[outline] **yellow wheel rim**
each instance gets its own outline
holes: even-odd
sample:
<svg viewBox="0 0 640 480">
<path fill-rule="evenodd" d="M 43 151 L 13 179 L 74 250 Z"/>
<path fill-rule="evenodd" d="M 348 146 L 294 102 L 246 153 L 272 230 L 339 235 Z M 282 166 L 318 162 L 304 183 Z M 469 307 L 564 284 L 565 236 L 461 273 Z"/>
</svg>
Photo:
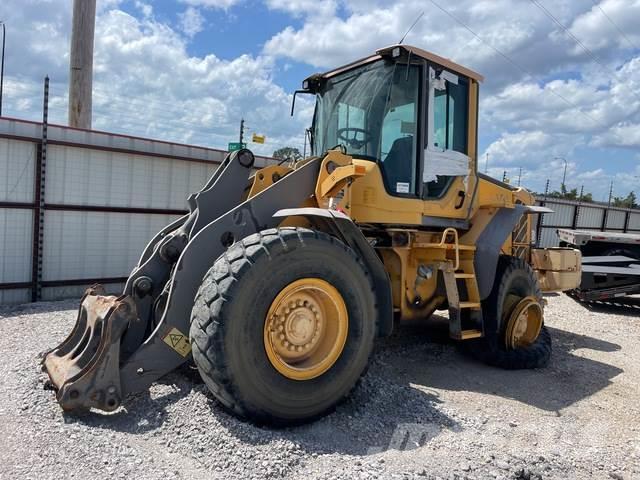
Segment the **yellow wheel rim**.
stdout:
<svg viewBox="0 0 640 480">
<path fill-rule="evenodd" d="M 507 304 L 515 305 L 508 318 L 505 333 L 505 346 L 509 349 L 514 349 L 529 346 L 535 342 L 541 330 L 543 321 L 543 311 L 539 301 L 534 296 L 529 296 L 521 299 L 517 297 L 511 296 L 507 300 Z"/>
<path fill-rule="evenodd" d="M 343 351 L 348 331 L 348 315 L 345 302 L 338 290 L 326 281 L 316 278 L 303 278 L 288 285 L 275 297 L 268 311 L 264 326 L 264 345 L 269 361 L 278 372 L 288 378 L 296 380 L 309 380 L 320 376 L 333 366 Z"/>
</svg>

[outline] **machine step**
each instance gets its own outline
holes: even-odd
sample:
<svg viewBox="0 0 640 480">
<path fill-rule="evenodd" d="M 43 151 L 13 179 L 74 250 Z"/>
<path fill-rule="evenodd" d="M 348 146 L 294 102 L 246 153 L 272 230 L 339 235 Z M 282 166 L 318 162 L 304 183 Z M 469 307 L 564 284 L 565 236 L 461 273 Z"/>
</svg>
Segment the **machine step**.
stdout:
<svg viewBox="0 0 640 480">
<path fill-rule="evenodd" d="M 454 275 L 456 279 L 471 279 L 475 278 L 475 274 L 471 273 L 455 273 Z"/>
<path fill-rule="evenodd" d="M 459 308 L 482 309 L 481 308 L 481 303 L 477 302 L 460 302 L 459 304 Z"/>
<path fill-rule="evenodd" d="M 479 338 L 483 337 L 483 333 L 481 330 L 477 329 L 467 329 L 469 330 L 464 330 L 460 331 L 459 335 L 456 336 L 455 339 L 460 340 L 467 340 L 472 339 Z"/>
<path fill-rule="evenodd" d="M 442 272 L 449 306 L 449 334 L 451 338 L 458 340 L 482 337 L 484 330 L 482 307 L 476 275 L 472 264 L 464 263 L 462 271 L 456 273 L 461 264 L 456 256 L 455 263 L 451 259 L 437 264 L 437 268 Z M 461 300 L 461 293 L 465 297 Z M 464 288 L 461 292 L 458 288 Z"/>
</svg>

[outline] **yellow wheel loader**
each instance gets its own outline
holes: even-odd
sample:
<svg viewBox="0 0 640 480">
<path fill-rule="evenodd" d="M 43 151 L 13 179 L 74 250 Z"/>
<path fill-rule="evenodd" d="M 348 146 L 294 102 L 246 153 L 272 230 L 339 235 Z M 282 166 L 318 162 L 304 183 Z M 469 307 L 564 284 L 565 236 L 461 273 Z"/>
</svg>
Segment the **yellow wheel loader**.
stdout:
<svg viewBox="0 0 640 480">
<path fill-rule="evenodd" d="M 346 66 L 306 78 L 299 93 L 315 95 L 316 105 L 310 135 L 313 156 L 291 164 L 266 167 L 253 172 L 254 155 L 247 149 L 231 153 L 202 189 L 188 199 L 190 213 L 164 228 L 147 245 L 120 296 L 108 296 L 100 286 L 89 288 L 82 299 L 77 321 L 68 339 L 45 355 L 43 365 L 62 408 L 69 411 L 94 408 L 109 412 L 119 407 L 127 395 L 147 389 L 157 379 L 192 359 L 212 394 L 230 411 L 256 422 L 279 425 L 304 422 L 326 413 L 350 392 L 365 369 L 376 337 L 389 335 L 397 322 L 427 320 L 436 309 L 448 310 L 450 337 L 463 343 L 473 355 L 489 364 L 510 369 L 543 367 L 551 355 L 551 339 L 544 325 L 542 292 L 576 288 L 580 277 L 580 253 L 572 249 L 535 249 L 533 243 L 531 214 L 542 212 L 531 194 L 477 172 L 477 125 L 479 74 L 434 54 L 406 45 L 394 45 Z"/>
</svg>

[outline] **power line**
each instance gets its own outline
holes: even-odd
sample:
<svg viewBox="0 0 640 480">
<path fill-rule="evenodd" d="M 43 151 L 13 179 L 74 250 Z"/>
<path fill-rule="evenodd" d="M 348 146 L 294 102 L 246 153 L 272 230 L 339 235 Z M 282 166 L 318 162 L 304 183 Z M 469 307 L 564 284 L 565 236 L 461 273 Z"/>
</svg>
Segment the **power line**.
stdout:
<svg viewBox="0 0 640 480">
<path fill-rule="evenodd" d="M 592 2 L 601 12 L 616 29 L 626 40 L 631 46 L 633 48 L 640 51 L 640 47 L 634 44 L 624 32 L 610 17 L 598 3 L 596 0 L 592 0 Z"/>
<path fill-rule="evenodd" d="M 487 46 L 497 53 L 513 66 L 521 72 L 531 77 L 535 77 L 532 73 L 518 64 L 506 54 L 497 48 L 487 42 L 475 32 L 467 25 L 451 13 L 445 9 L 434 0 L 430 0 L 431 3 L 459 24 L 473 35 L 485 45 Z M 550 88 L 548 91 L 562 100 L 570 106 L 577 109 L 577 111 L 589 119 L 597 125 L 601 123 L 590 115 L 580 109 L 581 108 L 559 93 Z"/>
<path fill-rule="evenodd" d="M 602 68 L 606 71 L 610 70 L 609 67 L 602 63 L 598 57 L 594 53 L 594 52 L 587 47 L 561 22 L 546 8 L 537 0 L 530 0 L 534 5 L 538 7 L 541 11 L 557 25 L 585 51 L 592 59 L 596 63 Z M 630 90 L 633 95 L 640 100 L 640 94 L 639 94 L 632 90 Z"/>
<path fill-rule="evenodd" d="M 601 66 L 606 69 L 607 67 L 601 63 L 598 57 L 587 47 L 563 24 L 545 7 L 536 0 L 530 0 L 533 4 L 539 8 L 543 13 L 555 23 L 571 38 L 597 63 Z"/>
</svg>

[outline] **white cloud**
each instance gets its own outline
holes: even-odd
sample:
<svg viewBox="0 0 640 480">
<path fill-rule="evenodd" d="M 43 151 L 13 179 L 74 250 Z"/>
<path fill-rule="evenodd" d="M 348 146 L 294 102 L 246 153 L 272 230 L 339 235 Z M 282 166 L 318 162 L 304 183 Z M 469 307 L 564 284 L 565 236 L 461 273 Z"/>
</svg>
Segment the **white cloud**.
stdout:
<svg viewBox="0 0 640 480">
<path fill-rule="evenodd" d="M 640 19 L 640 0 L 604 0 L 595 5 L 587 12 L 575 18 L 571 26 L 571 32 L 579 38 L 590 49 L 597 53 L 612 47 L 624 49 L 633 49 L 635 45 L 640 44 L 640 32 L 638 28 L 638 19 Z M 620 34 L 619 29 L 625 34 Z"/>
<path fill-rule="evenodd" d="M 210 8 L 227 9 L 236 4 L 240 2 L 240 0 L 178 0 L 181 2 L 192 6 Z"/>
<path fill-rule="evenodd" d="M 558 40 L 549 37 L 555 26 L 531 4 L 511 0 L 440 2 L 444 8 L 470 27 L 483 38 L 484 43 L 432 4 L 416 0 L 401 0 L 392 4 L 387 2 L 373 3 L 357 0 L 344 2 L 344 7 L 350 13 L 346 18 L 335 16 L 329 21 L 312 10 L 308 10 L 305 24 L 299 29 L 289 27 L 273 37 L 266 45 L 266 51 L 275 55 L 280 55 L 307 62 L 319 67 L 331 67 L 371 53 L 382 46 L 397 42 L 422 11 L 426 14 L 417 24 L 407 38 L 406 42 L 420 45 L 488 74 L 497 80 L 502 80 L 504 70 L 507 78 L 519 78 L 523 74 L 511 66 L 505 67 L 503 58 L 496 61 L 496 53 L 489 45 L 511 54 L 520 59 L 525 55 L 529 65 L 534 72 L 561 59 L 566 60 L 572 56 L 563 48 L 558 48 Z M 581 7 L 568 0 L 561 0 L 558 5 L 572 16 L 578 15 Z M 304 4 L 305 0 L 299 0 L 293 4 Z"/>
<path fill-rule="evenodd" d="M 602 168 L 598 168 L 598 169 L 582 172 L 580 173 L 575 177 L 579 180 L 592 180 L 597 179 L 595 180 L 602 178 L 605 173 L 603 169 Z"/>
<path fill-rule="evenodd" d="M 190 38 L 194 37 L 198 33 L 202 31 L 204 27 L 205 20 L 203 16 L 197 8 L 192 7 L 188 7 L 185 11 L 179 14 L 180 26 L 183 32 Z"/>
<path fill-rule="evenodd" d="M 488 153 L 491 165 L 508 166 L 521 166 L 534 167 L 542 163 L 549 164 L 555 157 L 567 154 L 567 145 L 574 143 L 574 139 L 565 137 L 562 141 L 558 141 L 557 135 L 551 135 L 539 130 L 534 131 L 505 132 L 482 153 L 481 159 Z"/>
<path fill-rule="evenodd" d="M 425 14 L 405 40 L 480 71 L 488 78 L 481 88 L 481 141 L 489 137 L 490 172 L 501 178 L 504 169 L 512 179 L 523 166 L 523 179 L 540 189 L 547 177 L 558 183 L 564 164 L 559 155 L 568 159 L 568 175 L 580 181 L 604 184 L 598 165 L 584 166 L 577 153 L 587 149 L 602 152 L 603 158 L 615 158 L 615 147 L 626 153 L 640 148 L 640 55 L 592 3 L 563 0 L 543 4 L 597 55 L 604 68 L 598 64 L 533 4 L 519 0 L 464 0 L 438 3 L 479 33 L 481 41 L 429 2 L 414 0 L 317 0 L 265 0 L 269 8 L 291 14 L 293 23 L 267 41 L 261 54 L 223 60 L 215 55 L 195 56 L 187 53 L 188 40 L 202 30 L 204 9 L 229 9 L 242 0 L 180 0 L 184 8 L 177 27 L 169 25 L 154 16 L 148 0 L 135 0 L 137 18 L 120 10 L 121 0 L 100 0 L 96 33 L 94 127 L 221 147 L 237 137 L 239 119 L 245 117 L 250 131 L 265 133 L 269 143 L 258 150 L 265 154 L 286 143 L 302 148 L 304 127 L 309 125 L 312 109 L 311 100 L 300 96 L 295 119 L 288 116 L 291 95 L 273 81 L 295 61 L 327 69 L 372 53 L 378 48 L 398 41 L 422 10 Z M 20 0 L 3 0 L 9 26 L 5 86 L 5 112 L 36 119 L 40 117 L 41 79 L 47 72 L 52 78 L 52 120 L 66 121 L 66 87 L 71 9 L 69 0 L 49 0 L 37 3 Z M 636 26 L 640 13 L 640 0 L 600 0 L 599 4 L 634 43 L 640 45 L 640 30 Z M 628 171 L 615 180 L 623 188 L 631 188 Z M 502 58 L 492 47 L 505 52 L 522 70 Z M 615 169 L 609 160 L 604 172 Z"/>
<path fill-rule="evenodd" d="M 54 0 L 47 2 L 26 2 L 19 0 L 2 0 L 0 14 L 6 25 L 5 81 L 9 81 L 10 77 L 17 78 L 36 78 L 41 79 L 48 74 L 53 79 L 67 76 L 68 62 L 69 37 L 71 21 L 71 10 L 69 2 L 61 0 Z M 9 93 L 5 90 L 5 96 Z"/>
<path fill-rule="evenodd" d="M 640 123 L 623 122 L 612 127 L 604 133 L 595 135 L 592 141 L 593 146 L 614 146 L 632 148 L 640 148 Z"/>
<path fill-rule="evenodd" d="M 243 55 L 231 60 L 223 60 L 214 55 L 192 56 L 187 52 L 185 36 L 153 17 L 136 18 L 116 8 L 99 13 L 96 24 L 94 70 L 93 128 L 216 147 L 220 148 L 237 138 L 240 119 L 245 117 L 249 132 L 258 131 L 267 135 L 267 144 L 255 148 L 256 152 L 269 154 L 276 148 L 290 144 L 302 148 L 304 126 L 308 126 L 311 105 L 307 99 L 299 98 L 296 118 L 289 117 L 291 95 L 273 82 L 272 75 L 276 67 L 272 57 Z M 18 78 L 13 73 L 13 60 L 5 78 L 5 113 L 24 118 L 37 119 L 41 117 L 41 76 L 36 73 Z M 53 78 L 50 103 L 50 120 L 54 123 L 66 123 L 68 61 L 61 57 L 59 74 Z M 44 28 L 60 38 L 59 53 L 68 50 L 68 31 L 71 19 L 67 16 L 68 24 L 61 20 L 59 25 L 44 24 Z M 49 48 L 44 54 L 34 49 L 46 46 L 46 41 L 29 43 L 25 37 L 27 46 L 25 65 L 36 65 L 43 55 L 49 55 Z M 53 10 L 60 9 L 65 0 L 60 0 Z M 22 25 L 30 26 L 24 19 Z"/>
<path fill-rule="evenodd" d="M 337 6 L 337 0 L 266 0 L 266 3 L 269 8 L 282 11 L 287 12 L 296 16 L 311 15 L 324 17 L 335 14 Z"/>
<path fill-rule="evenodd" d="M 153 12 L 153 7 L 149 4 L 139 0 L 135 0 L 135 6 L 141 11 L 144 17 L 148 17 L 152 16 Z"/>
<path fill-rule="evenodd" d="M 629 45 L 620 50 L 621 42 L 626 42 L 601 12 L 591 4 L 563 0 L 545 5 L 552 14 L 597 55 L 598 63 L 533 3 L 512 0 L 437 2 L 480 36 L 481 40 L 432 4 L 413 0 L 403 0 L 393 3 L 356 0 L 343 3 L 348 15 L 325 16 L 307 9 L 301 28 L 287 27 L 266 42 L 264 51 L 271 55 L 309 63 L 319 68 L 330 68 L 373 53 L 378 47 L 397 42 L 421 11 L 426 13 L 409 35 L 406 42 L 424 47 L 484 74 L 487 79 L 481 87 L 481 134 L 497 138 L 482 154 L 489 153 L 491 172 L 500 179 L 505 169 L 512 178 L 523 167 L 527 181 L 540 190 L 546 179 L 556 179 L 564 169 L 564 162 L 554 157 L 568 158 L 567 175 L 575 178 L 583 170 L 582 159 L 573 157 L 580 148 L 611 147 L 638 148 L 640 117 L 640 52 L 629 58 Z M 631 18 L 640 18 L 640 1 L 604 0 L 601 6 L 634 41 L 639 32 Z M 578 180 L 599 185 L 595 178 L 602 173 L 592 168 L 587 176 Z M 495 49 L 506 54 L 511 60 L 506 60 Z"/>
<path fill-rule="evenodd" d="M 399 40 L 398 32 L 404 24 L 410 25 L 409 19 L 415 16 L 416 9 L 405 11 L 400 3 L 396 8 L 374 10 L 367 14 L 354 14 L 345 20 L 337 17 L 327 18 L 312 11 L 308 13 L 309 17 L 302 28 L 297 30 L 289 26 L 265 43 L 265 52 L 274 55 L 287 57 L 319 67 L 332 67 L 372 53 L 376 49 Z"/>
</svg>

